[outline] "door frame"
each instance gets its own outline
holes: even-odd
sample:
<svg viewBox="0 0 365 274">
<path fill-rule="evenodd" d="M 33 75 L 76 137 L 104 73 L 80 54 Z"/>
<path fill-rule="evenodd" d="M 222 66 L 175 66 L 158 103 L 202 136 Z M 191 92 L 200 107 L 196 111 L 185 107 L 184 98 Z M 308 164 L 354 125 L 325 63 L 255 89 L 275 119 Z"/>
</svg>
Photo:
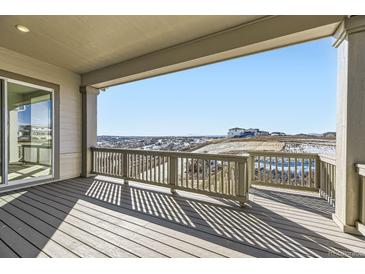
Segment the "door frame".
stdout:
<svg viewBox="0 0 365 274">
<path fill-rule="evenodd" d="M 0 70 L 1 94 L 1 138 L 1 154 L 3 158 L 1 163 L 2 179 L 0 186 L 0 191 L 4 189 L 31 185 L 59 180 L 60 176 L 60 146 L 59 142 L 60 138 L 59 123 L 60 116 L 59 105 L 59 85 L 36 79 L 7 71 Z M 7 86 L 7 82 L 18 84 L 31 87 L 39 88 L 50 92 L 52 101 L 52 159 L 51 157 L 52 165 L 52 174 L 36 178 L 8 181 L 8 128 L 7 93 L 8 95 Z"/>
</svg>

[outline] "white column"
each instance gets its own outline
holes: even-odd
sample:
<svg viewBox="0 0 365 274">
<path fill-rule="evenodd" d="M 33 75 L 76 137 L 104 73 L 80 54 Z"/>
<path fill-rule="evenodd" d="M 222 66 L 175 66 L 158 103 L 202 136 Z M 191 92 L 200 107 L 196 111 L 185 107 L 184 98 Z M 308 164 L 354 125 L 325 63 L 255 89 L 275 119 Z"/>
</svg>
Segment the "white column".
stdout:
<svg viewBox="0 0 365 274">
<path fill-rule="evenodd" d="M 333 218 L 343 231 L 351 233 L 357 233 L 355 226 L 357 220 L 359 216 L 359 178 L 356 172 L 355 165 L 357 163 L 365 162 L 365 16 L 355 16 L 345 20 L 341 27 L 337 33 L 337 40 L 334 46 L 338 47 L 338 71 L 337 94 L 337 116 L 336 129 L 337 133 L 336 150 L 336 206 Z"/>
<path fill-rule="evenodd" d="M 82 94 L 82 171 L 81 176 L 86 177 L 90 176 L 91 168 L 91 154 L 90 147 L 97 146 L 97 97 L 99 93 L 99 90 L 89 86 L 81 87 L 80 90 Z"/>
</svg>

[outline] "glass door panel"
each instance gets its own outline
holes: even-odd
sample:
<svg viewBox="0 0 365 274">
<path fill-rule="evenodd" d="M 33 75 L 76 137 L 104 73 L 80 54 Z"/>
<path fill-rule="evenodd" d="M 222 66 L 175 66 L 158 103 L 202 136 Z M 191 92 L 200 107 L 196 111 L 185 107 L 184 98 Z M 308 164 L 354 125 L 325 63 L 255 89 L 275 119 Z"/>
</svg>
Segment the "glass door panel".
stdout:
<svg viewBox="0 0 365 274">
<path fill-rule="evenodd" d="M 8 81 L 7 84 L 7 99 L 8 137 L 8 174 L 7 178 L 9 182 L 28 180 L 32 181 L 42 177 L 47 177 L 52 176 L 53 168 L 52 169 L 53 159 L 53 120 L 52 116 L 53 100 L 51 91 Z"/>
</svg>

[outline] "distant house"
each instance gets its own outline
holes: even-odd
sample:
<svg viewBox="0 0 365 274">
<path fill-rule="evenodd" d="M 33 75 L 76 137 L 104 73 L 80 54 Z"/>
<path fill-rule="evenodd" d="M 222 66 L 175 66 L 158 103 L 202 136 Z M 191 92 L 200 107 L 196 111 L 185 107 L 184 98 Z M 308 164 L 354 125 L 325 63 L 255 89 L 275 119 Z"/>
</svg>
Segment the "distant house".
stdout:
<svg viewBox="0 0 365 274">
<path fill-rule="evenodd" d="M 269 132 L 265 131 L 260 131 L 260 129 L 256 128 L 251 128 L 247 129 L 241 128 L 235 127 L 237 128 L 233 128 L 229 129 L 228 133 L 228 137 L 242 137 L 242 138 L 246 137 L 265 136 L 269 135 Z"/>
<path fill-rule="evenodd" d="M 267 131 L 258 131 L 256 135 L 257 136 L 268 136 L 271 134 Z"/>
<path fill-rule="evenodd" d="M 228 137 L 236 137 L 240 136 L 245 133 L 245 129 L 236 127 L 234 128 L 229 129 L 228 133 Z"/>
<path fill-rule="evenodd" d="M 271 136 L 286 136 L 286 133 L 282 132 L 273 132 L 272 131 Z"/>
</svg>

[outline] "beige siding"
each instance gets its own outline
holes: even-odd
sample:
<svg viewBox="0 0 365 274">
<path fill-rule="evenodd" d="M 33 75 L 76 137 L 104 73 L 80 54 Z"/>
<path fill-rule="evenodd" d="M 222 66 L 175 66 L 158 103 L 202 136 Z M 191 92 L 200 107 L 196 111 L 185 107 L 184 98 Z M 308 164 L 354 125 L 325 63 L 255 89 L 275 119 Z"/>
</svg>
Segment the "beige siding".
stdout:
<svg viewBox="0 0 365 274">
<path fill-rule="evenodd" d="M 81 167 L 81 95 L 79 91 L 80 79 L 79 75 L 67 70 L 38 60 L 0 47 L 0 69 L 12 72 L 56 84 L 60 86 L 60 162 L 60 174 L 62 179 L 75 177 L 80 175 Z"/>
</svg>

